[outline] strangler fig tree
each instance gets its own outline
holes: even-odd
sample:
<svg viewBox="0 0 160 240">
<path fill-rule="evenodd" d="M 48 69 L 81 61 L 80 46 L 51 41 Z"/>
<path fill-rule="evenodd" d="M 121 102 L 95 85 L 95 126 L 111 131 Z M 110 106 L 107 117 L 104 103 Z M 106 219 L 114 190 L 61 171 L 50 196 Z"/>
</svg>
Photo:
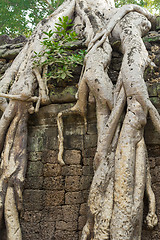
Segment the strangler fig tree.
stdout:
<svg viewBox="0 0 160 240">
<path fill-rule="evenodd" d="M 68 16 L 72 20 L 73 28 L 81 38 L 84 38 L 87 51 L 77 93 L 78 100 L 74 107 L 58 114 L 59 142 L 59 153 L 58 160 L 63 166 L 63 116 L 70 114 L 81 114 L 84 118 L 86 128 L 87 124 L 86 116 L 88 95 L 91 93 L 94 97 L 96 102 L 97 128 L 98 132 L 97 149 L 93 163 L 95 170 L 88 201 L 89 211 L 88 218 L 82 232 L 82 240 L 92 239 L 97 240 L 107 239 L 122 240 L 140 240 L 143 208 L 143 197 L 145 188 L 149 199 L 149 212 L 147 216 L 147 224 L 151 228 L 157 224 L 157 218 L 155 214 L 155 198 L 151 186 L 151 180 L 146 147 L 143 135 L 148 113 L 156 129 L 160 132 L 160 118 L 157 111 L 150 101 L 143 77 L 144 70 L 151 62 L 141 38 L 147 33 L 155 22 L 155 17 L 146 10 L 136 5 L 126 5 L 116 10 L 113 0 L 67 0 L 50 16 L 40 22 L 29 40 L 0 81 L 0 108 L 3 112 L 0 122 L 0 151 L 1 155 L 0 188 L 0 224 L 5 219 L 8 240 L 21 240 L 22 236 L 19 222 L 18 213 L 22 207 L 22 194 L 27 162 L 27 123 L 28 115 L 37 111 L 41 105 L 50 103 L 46 81 L 47 65 L 35 66 L 35 54 L 44 51 L 41 42 L 45 36 L 44 32 L 55 31 L 55 25 L 60 17 Z M 113 84 L 108 75 L 108 68 L 110 63 L 112 52 L 110 41 L 112 37 L 121 41 L 121 50 L 123 54 L 123 60 L 117 83 Z M 34 96 L 37 85 L 39 89 L 39 96 Z M 123 112 L 124 116 L 123 121 L 119 122 Z M 45 54 L 40 61 L 45 62 Z"/>
</svg>

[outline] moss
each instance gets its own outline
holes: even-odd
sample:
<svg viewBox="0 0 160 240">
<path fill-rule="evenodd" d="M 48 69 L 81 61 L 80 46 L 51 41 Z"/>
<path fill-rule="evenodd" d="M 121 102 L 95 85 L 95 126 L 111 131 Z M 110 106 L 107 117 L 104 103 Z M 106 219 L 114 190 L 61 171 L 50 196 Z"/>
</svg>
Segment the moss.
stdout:
<svg viewBox="0 0 160 240">
<path fill-rule="evenodd" d="M 155 108 L 160 108 L 160 97 L 150 97 L 151 102 L 157 107 Z"/>
<path fill-rule="evenodd" d="M 160 41 L 160 36 L 153 36 L 151 37 L 144 37 L 143 40 L 145 42 L 155 42 Z"/>
</svg>

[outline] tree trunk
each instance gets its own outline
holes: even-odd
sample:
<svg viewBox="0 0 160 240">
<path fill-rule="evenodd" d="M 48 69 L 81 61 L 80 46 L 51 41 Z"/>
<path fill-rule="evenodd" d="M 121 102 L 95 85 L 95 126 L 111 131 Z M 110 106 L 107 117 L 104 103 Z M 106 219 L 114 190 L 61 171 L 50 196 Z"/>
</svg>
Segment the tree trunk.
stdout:
<svg viewBox="0 0 160 240">
<path fill-rule="evenodd" d="M 77 103 L 74 107 L 58 114 L 59 142 L 60 151 L 58 158 L 60 164 L 65 164 L 63 160 L 63 115 L 78 113 L 82 115 L 87 126 L 86 116 L 88 95 L 90 91 L 96 100 L 97 126 L 98 134 L 97 149 L 93 164 L 95 171 L 88 200 L 89 214 L 87 222 L 82 232 L 82 240 L 92 239 L 97 240 L 107 239 L 122 240 L 140 240 L 143 208 L 143 194 L 146 187 L 150 202 L 149 212 L 147 220 L 149 226 L 154 227 L 157 223 L 155 212 L 155 200 L 151 185 L 146 149 L 143 136 L 144 125 L 149 111 L 154 124 L 160 132 L 160 116 L 149 100 L 148 93 L 143 78 L 144 71 L 149 62 L 149 57 L 141 38 L 150 28 L 154 18 L 147 10 L 135 5 L 126 5 L 119 9 L 115 8 L 113 0 L 81 0 L 67 0 L 50 16 L 40 22 L 28 42 L 7 71 L 0 82 L 0 102 L 0 109 L 4 112 L 0 121 L 0 142 L 1 164 L 0 187 L 0 224 L 4 214 L 7 232 L 7 239 L 18 240 L 22 239 L 18 215 L 22 202 L 22 192 L 25 175 L 27 160 L 26 150 L 27 146 L 27 124 L 28 114 L 38 110 L 41 104 L 49 104 L 48 89 L 45 80 L 46 67 L 34 67 L 34 52 L 38 53 L 44 50 L 40 42 L 44 38 L 44 33 L 54 29 L 59 17 L 67 16 L 73 19 L 74 27 L 78 34 L 83 36 L 88 50 L 84 63 L 84 71 L 79 83 Z M 115 87 L 111 81 L 107 73 L 111 58 L 112 50 L 109 40 L 111 36 L 121 40 L 121 48 L 124 55 L 121 70 Z M 37 84 L 39 88 L 39 96 L 34 98 L 34 94 Z M 123 122 L 119 123 L 122 112 L 125 116 Z M 35 109 L 31 102 L 37 101 Z M 11 99 L 8 104 L 4 97 Z M 123 110 L 127 103 L 127 112 Z"/>
</svg>

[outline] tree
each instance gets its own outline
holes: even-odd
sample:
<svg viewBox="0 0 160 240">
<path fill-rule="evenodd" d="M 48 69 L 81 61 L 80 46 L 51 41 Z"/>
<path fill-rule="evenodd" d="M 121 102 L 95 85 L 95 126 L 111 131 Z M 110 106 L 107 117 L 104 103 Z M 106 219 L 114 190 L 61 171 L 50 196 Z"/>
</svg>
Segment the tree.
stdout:
<svg viewBox="0 0 160 240">
<path fill-rule="evenodd" d="M 39 1 L 33 0 L 26 0 L 22 1 L 18 0 L 17 1 L 13 0 L 2 0 L 0 3 L 0 16 L 1 14 L 0 23 L 0 34 L 7 34 L 13 37 L 17 36 L 17 34 L 23 34 L 27 36 L 27 37 L 30 36 L 33 30 L 38 23 L 40 21 L 45 17 L 53 12 L 56 8 L 62 4 L 63 0 L 55 0 L 50 1 L 46 0 L 37 0 Z M 124 5 L 125 4 L 137 4 L 143 7 L 145 7 L 152 12 L 152 11 L 157 12 L 157 15 L 160 11 L 159 0 L 145 0 L 147 1 L 142 0 L 136 1 L 138 0 L 117 0 L 116 3 L 116 7 L 120 7 Z"/>
<path fill-rule="evenodd" d="M 153 12 L 157 11 L 157 13 L 160 13 L 160 9 L 159 0 L 144 0 L 146 1 L 142 0 L 117 0 L 116 2 L 116 6 L 119 7 L 125 4 L 136 4 L 146 8 L 152 12 L 155 11 Z"/>
<path fill-rule="evenodd" d="M 26 35 L 33 31 L 33 29 L 38 23 L 41 20 L 56 9 L 62 2 L 64 0 L 51 1 L 51 3 L 48 2 L 50 1 L 44 0 L 23 0 L 25 1 L 17 0 L 13 0 L 5 1 L 7 0 L 2 0 L 0 3 L 1 14 L 0 23 L 0 34 L 7 34 L 13 37 L 17 36 L 17 34 L 24 34 Z"/>
<path fill-rule="evenodd" d="M 5 217 L 8 239 L 17 240 L 22 239 L 18 216 L 18 212 L 22 206 L 22 193 L 27 161 L 26 151 L 27 143 L 27 115 L 39 110 L 40 104 L 49 104 L 48 91 L 45 80 L 47 65 L 34 66 L 35 52 L 39 53 L 44 50 L 40 42 L 45 36 L 45 32 L 54 31 L 59 17 L 67 16 L 73 20 L 73 28 L 79 34 L 83 35 L 88 51 L 85 58 L 82 76 L 79 83 L 77 103 L 74 107 L 58 114 L 59 142 L 60 150 L 58 160 L 63 166 L 63 116 L 70 114 L 81 114 L 86 122 L 87 100 L 90 91 L 95 98 L 96 104 L 98 138 L 97 149 L 94 161 L 95 171 L 88 200 L 89 212 L 88 219 L 82 233 L 82 240 L 92 239 L 137 240 L 141 239 L 141 232 L 143 201 L 145 187 L 149 198 L 149 212 L 147 218 L 148 226 L 152 228 L 157 224 L 157 218 L 155 214 L 155 199 L 152 189 L 146 148 L 143 135 L 148 113 L 149 113 L 155 127 L 160 133 L 160 117 L 157 111 L 150 101 L 143 77 L 143 73 L 147 65 L 151 63 L 141 37 L 146 34 L 155 22 L 155 17 L 146 10 L 136 5 L 129 5 L 123 6 L 119 9 L 115 8 L 113 0 L 107 1 L 103 0 L 91 1 L 67 0 L 52 14 L 38 24 L 32 36 L 5 74 L 0 82 L 0 108 L 3 112 L 0 122 L 0 144 L 1 160 L 0 193 L 0 223 Z M 112 50 L 108 37 L 112 31 L 113 38 L 121 39 L 121 50 L 124 55 L 121 70 L 115 87 L 108 76 L 107 71 L 110 62 Z M 38 83 L 39 89 L 39 97 L 33 96 Z M 119 120 L 123 112 L 124 116 L 121 124 Z M 42 61 L 46 60 L 44 55 Z M 6 98 L 10 99 L 8 104 Z M 36 101 L 36 106 L 32 104 Z"/>
</svg>

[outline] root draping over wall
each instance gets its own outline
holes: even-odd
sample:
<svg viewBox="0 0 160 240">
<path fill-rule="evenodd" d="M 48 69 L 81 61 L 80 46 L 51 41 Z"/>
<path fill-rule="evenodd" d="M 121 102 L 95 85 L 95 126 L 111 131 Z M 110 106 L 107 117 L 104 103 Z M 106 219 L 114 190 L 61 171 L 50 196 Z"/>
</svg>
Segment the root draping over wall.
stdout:
<svg viewBox="0 0 160 240">
<path fill-rule="evenodd" d="M 89 208 L 88 219 L 82 231 L 82 240 L 92 239 L 97 240 L 107 239 L 122 240 L 141 240 L 141 233 L 144 189 L 146 189 L 149 200 L 149 212 L 146 219 L 149 227 L 153 228 L 157 223 L 157 218 L 155 214 L 155 198 L 151 186 L 151 180 L 146 147 L 143 135 L 148 113 L 156 129 L 160 132 L 160 117 L 156 109 L 150 101 L 143 77 L 144 71 L 148 64 L 152 64 L 141 38 L 147 33 L 155 22 L 155 18 L 147 10 L 135 5 L 127 5 L 116 10 L 113 0 L 108 1 L 98 0 L 93 1 L 85 0 L 68 0 L 63 3 L 53 14 L 39 23 L 32 36 L 1 79 L 0 84 L 0 108 L 3 112 L 0 122 L 0 141 L 1 163 L 0 188 L 0 224 L 5 219 L 7 234 L 7 239 L 18 240 L 22 238 L 18 215 L 22 205 L 22 192 L 26 169 L 27 159 L 26 149 L 27 145 L 27 123 L 28 115 L 38 110 L 41 105 L 50 103 L 45 77 L 47 66 L 34 68 L 35 52 L 40 52 L 44 49 L 40 42 L 48 31 L 53 29 L 59 17 L 67 16 L 73 20 L 73 28 L 79 35 L 85 39 L 85 44 L 88 49 L 85 59 L 77 94 L 78 100 L 74 107 L 58 114 L 59 144 L 59 153 L 58 160 L 60 164 L 64 165 L 63 156 L 63 116 L 70 114 L 79 114 L 83 116 L 87 132 L 87 104 L 89 93 L 94 96 L 96 103 L 97 127 L 98 132 L 97 149 L 93 162 L 95 171 L 89 194 L 88 204 Z M 121 51 L 123 55 L 123 60 L 117 83 L 113 84 L 108 75 L 108 68 L 111 60 L 112 50 L 110 43 L 112 37 L 121 41 Z M 34 96 L 37 85 L 39 90 L 39 96 Z"/>
</svg>

